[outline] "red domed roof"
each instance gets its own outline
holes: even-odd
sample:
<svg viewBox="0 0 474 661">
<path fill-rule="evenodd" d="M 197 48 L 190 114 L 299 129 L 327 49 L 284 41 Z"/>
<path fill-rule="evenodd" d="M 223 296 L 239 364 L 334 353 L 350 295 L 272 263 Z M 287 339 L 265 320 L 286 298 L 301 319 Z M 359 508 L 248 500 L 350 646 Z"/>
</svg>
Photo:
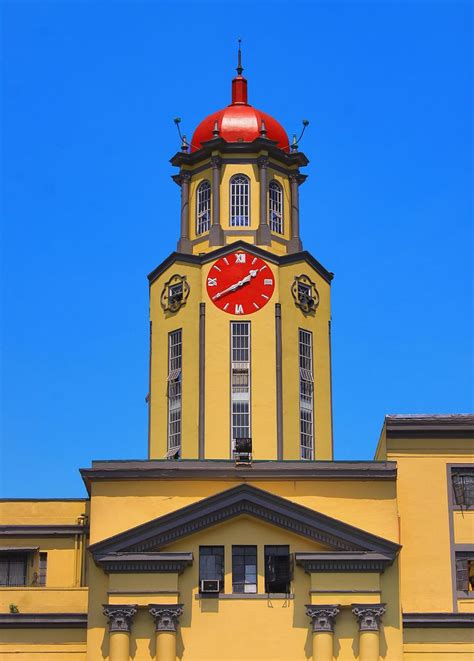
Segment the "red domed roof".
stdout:
<svg viewBox="0 0 474 661">
<path fill-rule="evenodd" d="M 247 103 L 247 81 L 240 73 L 232 82 L 232 103 L 225 108 L 209 115 L 199 124 L 194 133 L 191 143 L 191 152 L 197 151 L 202 148 L 202 143 L 217 137 L 221 138 L 228 142 L 251 142 L 257 138 L 264 137 L 277 142 L 278 147 L 286 152 L 290 152 L 288 136 L 279 122 L 269 115 L 255 108 Z"/>
</svg>

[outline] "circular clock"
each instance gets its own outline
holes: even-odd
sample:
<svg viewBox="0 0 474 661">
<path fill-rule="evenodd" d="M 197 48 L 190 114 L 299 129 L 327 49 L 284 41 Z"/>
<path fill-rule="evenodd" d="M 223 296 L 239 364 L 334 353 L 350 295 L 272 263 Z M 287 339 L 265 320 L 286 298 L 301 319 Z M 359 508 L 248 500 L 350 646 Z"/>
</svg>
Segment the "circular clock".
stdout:
<svg viewBox="0 0 474 661">
<path fill-rule="evenodd" d="M 229 254 L 217 260 L 210 268 L 207 279 L 207 292 L 211 300 L 218 308 L 232 315 L 247 315 L 257 311 L 266 305 L 272 296 L 275 286 L 275 278 L 270 266 L 262 259 L 244 251 L 240 250 Z"/>
</svg>

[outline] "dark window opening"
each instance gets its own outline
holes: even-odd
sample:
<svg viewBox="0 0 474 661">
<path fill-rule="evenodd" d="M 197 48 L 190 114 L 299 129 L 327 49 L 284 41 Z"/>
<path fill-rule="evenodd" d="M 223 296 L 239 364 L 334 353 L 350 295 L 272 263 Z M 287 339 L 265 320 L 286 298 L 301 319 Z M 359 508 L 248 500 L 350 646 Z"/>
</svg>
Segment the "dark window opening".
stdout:
<svg viewBox="0 0 474 661">
<path fill-rule="evenodd" d="M 289 546 L 285 545 L 279 546 L 265 546 L 265 589 L 266 593 L 290 593 L 291 575 L 291 563 L 290 559 Z"/>
<path fill-rule="evenodd" d="M 27 554 L 7 553 L 2 553 L 0 556 L 0 586 L 25 586 L 27 577 Z"/>
<path fill-rule="evenodd" d="M 232 584 L 234 593 L 257 593 L 257 546 L 245 545 L 247 546 L 232 546 Z"/>
<path fill-rule="evenodd" d="M 456 553 L 456 587 L 458 592 L 474 592 L 474 553 L 470 554 Z"/>
<path fill-rule="evenodd" d="M 224 588 L 224 546 L 200 546 L 199 580 L 200 592 L 202 592 L 202 581 L 218 581 L 218 592 L 223 592 Z"/>
<path fill-rule="evenodd" d="M 474 466 L 472 467 L 453 467 L 451 471 L 454 500 L 457 505 L 463 507 L 470 507 L 474 506 Z"/>
</svg>

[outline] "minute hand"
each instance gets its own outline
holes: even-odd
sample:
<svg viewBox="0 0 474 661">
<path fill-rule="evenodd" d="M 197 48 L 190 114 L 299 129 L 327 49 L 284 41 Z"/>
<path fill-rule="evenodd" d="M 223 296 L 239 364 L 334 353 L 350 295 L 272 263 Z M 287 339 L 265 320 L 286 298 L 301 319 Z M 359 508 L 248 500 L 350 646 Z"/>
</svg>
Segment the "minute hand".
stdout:
<svg viewBox="0 0 474 661">
<path fill-rule="evenodd" d="M 237 282 L 233 284 L 224 290 L 218 293 L 212 297 L 212 300 L 216 300 L 218 299 L 227 293 L 234 291 L 245 284 L 247 284 L 253 278 L 257 276 L 258 270 L 250 270 L 248 275 L 243 278 Z"/>
</svg>

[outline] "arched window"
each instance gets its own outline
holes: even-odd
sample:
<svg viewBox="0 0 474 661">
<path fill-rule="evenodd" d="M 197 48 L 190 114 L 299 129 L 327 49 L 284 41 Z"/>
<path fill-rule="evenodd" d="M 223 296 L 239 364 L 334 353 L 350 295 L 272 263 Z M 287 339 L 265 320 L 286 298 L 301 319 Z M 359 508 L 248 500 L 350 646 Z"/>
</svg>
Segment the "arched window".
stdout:
<svg viewBox="0 0 474 661">
<path fill-rule="evenodd" d="M 230 226 L 250 226 L 249 208 L 250 184 L 248 177 L 242 174 L 237 174 L 230 179 Z"/>
<path fill-rule="evenodd" d="M 211 218 L 211 188 L 210 183 L 205 179 L 198 187 L 196 195 L 196 234 L 198 235 L 210 230 Z"/>
<path fill-rule="evenodd" d="M 283 193 L 282 188 L 278 182 L 274 180 L 272 180 L 269 185 L 269 203 L 268 207 L 269 215 L 269 225 L 272 232 L 283 234 Z"/>
</svg>

